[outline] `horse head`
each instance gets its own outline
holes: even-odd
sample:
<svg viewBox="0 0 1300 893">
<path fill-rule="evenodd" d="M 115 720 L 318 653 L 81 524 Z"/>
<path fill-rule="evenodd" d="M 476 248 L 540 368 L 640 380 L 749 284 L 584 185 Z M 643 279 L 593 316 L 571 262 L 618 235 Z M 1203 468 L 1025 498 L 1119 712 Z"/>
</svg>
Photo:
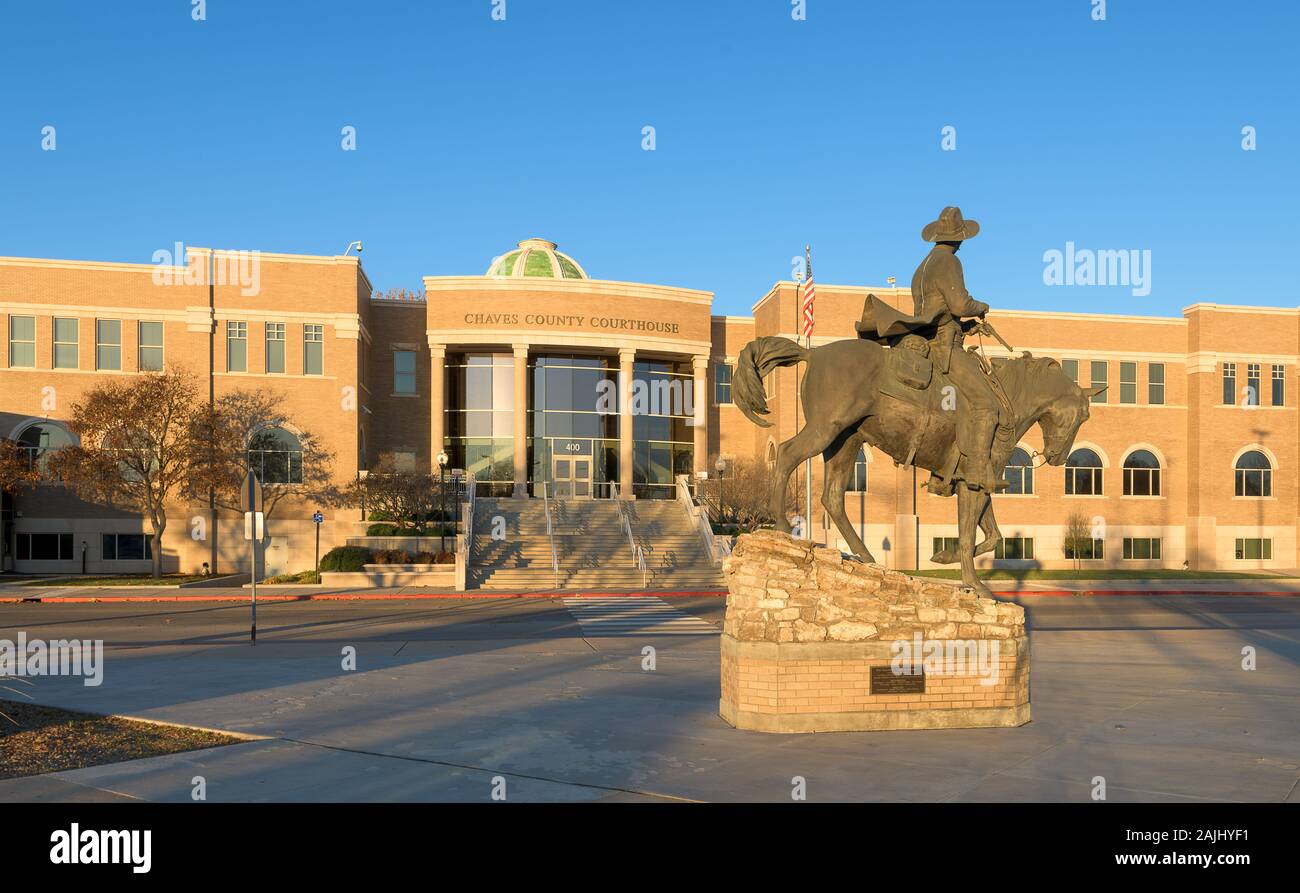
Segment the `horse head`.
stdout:
<svg viewBox="0 0 1300 893">
<path fill-rule="evenodd" d="M 1106 385 L 1088 389 L 1080 388 L 1055 359 L 1048 357 L 1034 357 L 1026 351 L 1022 356 L 1001 362 L 999 370 L 1010 374 L 1000 376 L 1021 422 L 1018 433 L 1022 435 L 1035 422 L 1042 429 L 1044 446 L 1042 454 L 1049 465 L 1063 465 L 1071 452 L 1074 441 L 1082 425 L 1088 418 L 1092 397 L 1105 391 Z"/>
</svg>

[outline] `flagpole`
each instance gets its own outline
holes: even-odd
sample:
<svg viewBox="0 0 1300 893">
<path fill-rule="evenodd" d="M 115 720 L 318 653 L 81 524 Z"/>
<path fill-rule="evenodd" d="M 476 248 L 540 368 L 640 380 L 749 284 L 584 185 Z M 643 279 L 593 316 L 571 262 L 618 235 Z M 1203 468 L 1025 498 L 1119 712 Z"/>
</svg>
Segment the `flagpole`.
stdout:
<svg viewBox="0 0 1300 893">
<path fill-rule="evenodd" d="M 801 279 L 795 278 L 795 295 L 794 308 L 796 312 L 796 322 L 794 331 L 797 343 L 802 324 L 802 309 L 800 295 Z M 799 418 L 800 390 L 799 383 L 800 377 L 799 364 L 794 364 L 795 378 L 794 407 L 795 435 L 799 430 Z"/>
<path fill-rule="evenodd" d="M 812 512 L 812 469 L 813 465 L 811 455 L 806 461 L 805 468 L 806 474 L 805 517 L 805 525 L 806 539 L 812 540 L 811 530 Z M 812 275 L 810 246 L 806 245 L 805 268 L 806 277 L 811 281 Z M 810 351 L 812 347 L 812 332 L 810 328 L 806 337 L 807 347 Z"/>
</svg>

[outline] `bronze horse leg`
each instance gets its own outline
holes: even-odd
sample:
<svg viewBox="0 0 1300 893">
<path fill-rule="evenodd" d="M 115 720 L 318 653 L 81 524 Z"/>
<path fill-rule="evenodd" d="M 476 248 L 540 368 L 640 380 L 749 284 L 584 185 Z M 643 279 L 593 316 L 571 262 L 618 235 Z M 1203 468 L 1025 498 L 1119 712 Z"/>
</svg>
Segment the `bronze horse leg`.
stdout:
<svg viewBox="0 0 1300 893">
<path fill-rule="evenodd" d="M 974 559 L 975 545 L 975 530 L 980 526 L 983 515 L 987 514 L 990 504 L 986 494 L 962 486 L 958 488 L 957 497 L 958 502 L 959 550 L 963 583 L 985 597 L 991 597 L 991 592 L 976 575 Z"/>
<path fill-rule="evenodd" d="M 845 498 L 848 482 L 856 463 L 856 456 L 865 439 L 856 427 L 846 431 L 823 453 L 824 465 L 824 485 L 822 497 L 822 505 L 855 555 L 866 563 L 877 563 L 845 513 Z"/>
<path fill-rule="evenodd" d="M 978 495 L 981 499 L 982 506 L 979 510 L 979 525 L 985 537 L 975 548 L 974 557 L 993 551 L 1001 541 L 1002 537 L 992 508 L 991 499 L 985 491 L 979 491 Z M 933 554 L 930 561 L 937 564 L 952 564 L 959 561 L 958 551 L 951 548 L 946 548 Z"/>
<path fill-rule="evenodd" d="M 843 430 L 843 426 L 838 426 L 822 421 L 810 421 L 795 435 L 777 447 L 776 463 L 769 505 L 777 531 L 790 534 L 791 527 L 786 517 L 785 498 L 789 478 L 794 469 L 807 459 L 824 451 Z M 805 519 L 805 524 L 811 525 L 811 519 Z"/>
</svg>

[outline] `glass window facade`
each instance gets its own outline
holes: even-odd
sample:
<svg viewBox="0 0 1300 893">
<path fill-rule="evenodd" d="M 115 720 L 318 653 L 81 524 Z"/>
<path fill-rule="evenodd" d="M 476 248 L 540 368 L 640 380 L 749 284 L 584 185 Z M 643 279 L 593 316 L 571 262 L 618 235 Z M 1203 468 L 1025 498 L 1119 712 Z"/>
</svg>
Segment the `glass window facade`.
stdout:
<svg viewBox="0 0 1300 893">
<path fill-rule="evenodd" d="M 619 478 L 619 412 L 617 359 L 612 357 L 573 355 L 541 355 L 530 358 L 529 373 L 531 405 L 529 409 L 530 461 L 530 493 L 541 495 L 541 482 L 555 482 L 552 494 L 576 495 L 586 491 L 597 497 L 608 497 Z"/>
<path fill-rule="evenodd" d="M 509 496 L 513 486 L 513 358 L 511 354 L 465 353 L 447 355 L 445 375 L 447 387 L 445 425 L 449 467 L 463 469 L 475 475 L 483 494 Z"/>
<path fill-rule="evenodd" d="M 634 380 L 631 398 L 633 419 L 633 491 L 638 498 L 670 498 L 674 495 L 675 475 L 692 473 L 694 433 L 692 423 L 694 412 L 693 371 L 690 362 L 656 361 L 639 361 L 634 364 Z"/>
</svg>

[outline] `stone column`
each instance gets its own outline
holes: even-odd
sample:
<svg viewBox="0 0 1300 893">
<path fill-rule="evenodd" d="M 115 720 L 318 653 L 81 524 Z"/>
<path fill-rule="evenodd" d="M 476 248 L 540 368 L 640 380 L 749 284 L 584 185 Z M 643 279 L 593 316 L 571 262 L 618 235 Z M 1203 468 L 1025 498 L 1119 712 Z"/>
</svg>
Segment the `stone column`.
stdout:
<svg viewBox="0 0 1300 893">
<path fill-rule="evenodd" d="M 708 430 L 707 423 L 709 410 L 707 377 L 709 361 L 709 356 L 694 356 L 692 360 L 694 376 L 694 397 L 693 401 L 694 423 L 694 454 L 693 467 L 696 472 L 709 471 L 708 456 Z"/>
<path fill-rule="evenodd" d="M 619 494 L 621 499 L 633 499 L 633 433 L 632 392 L 634 377 L 635 350 L 630 348 L 619 349 L 619 371 L 618 386 L 619 408 Z"/>
<path fill-rule="evenodd" d="M 528 398 L 528 356 L 529 346 L 525 343 L 512 344 L 514 365 L 513 458 L 513 470 L 514 484 L 512 496 L 518 498 L 529 496 L 527 485 L 528 473 L 527 428 Z"/>
<path fill-rule="evenodd" d="M 437 473 L 436 455 L 444 448 L 445 436 L 445 397 L 446 393 L 445 380 L 446 345 L 430 341 L 430 428 L 429 467 L 433 473 Z"/>
</svg>

